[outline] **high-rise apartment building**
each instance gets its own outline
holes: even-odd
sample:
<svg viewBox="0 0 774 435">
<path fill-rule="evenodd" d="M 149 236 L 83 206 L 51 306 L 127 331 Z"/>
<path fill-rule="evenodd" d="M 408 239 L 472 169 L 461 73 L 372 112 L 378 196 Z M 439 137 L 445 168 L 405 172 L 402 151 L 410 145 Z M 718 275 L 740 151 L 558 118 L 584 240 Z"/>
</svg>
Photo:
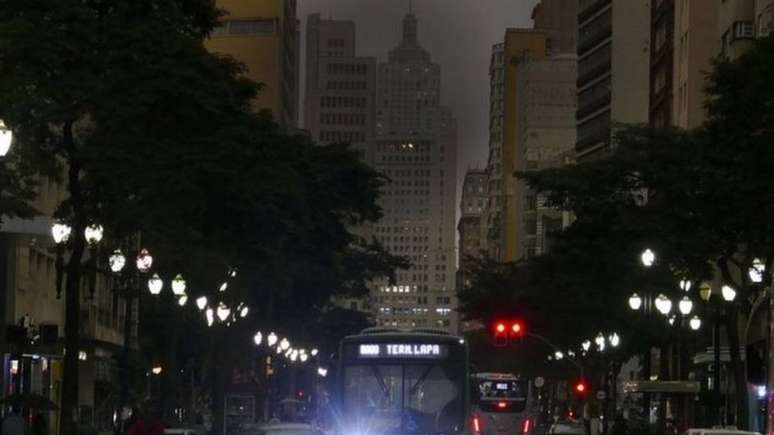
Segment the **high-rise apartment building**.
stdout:
<svg viewBox="0 0 774 435">
<path fill-rule="evenodd" d="M 304 110 L 304 124 L 314 140 L 320 143 L 343 142 L 350 143 L 361 152 L 365 161 L 371 162 L 368 144 L 373 142 L 375 109 L 374 100 L 376 84 L 376 62 L 374 57 L 359 57 L 355 55 L 355 22 L 347 20 L 321 20 L 319 14 L 312 14 L 307 18 L 306 33 L 306 84 Z"/>
<path fill-rule="evenodd" d="M 488 183 L 487 170 L 474 168 L 467 170 L 463 183 L 460 205 L 460 219 L 457 227 L 459 234 L 459 263 L 458 286 L 463 287 L 470 285 L 470 279 L 471 263 L 481 257 L 486 247 L 486 237 L 484 223 L 484 214 L 488 197 L 487 189 Z"/>
<path fill-rule="evenodd" d="M 398 46 L 389 52 L 388 61 L 379 64 L 377 78 L 375 139 L 373 147 L 373 166 L 391 179 L 380 200 L 385 217 L 374 227 L 374 233 L 391 253 L 409 258 L 413 264 L 409 270 L 398 271 L 397 284 L 376 283 L 371 299 L 378 325 L 401 327 L 434 327 L 456 332 L 458 328 L 455 289 L 456 253 L 455 249 L 457 124 L 450 110 L 440 106 L 440 66 L 432 62 L 430 55 L 419 43 L 417 17 L 409 11 L 403 20 L 402 40 Z"/>
<path fill-rule="evenodd" d="M 576 99 L 577 58 L 575 54 L 569 53 L 541 59 L 529 59 L 518 65 L 517 93 L 519 97 L 517 106 L 520 148 L 515 161 L 515 170 L 521 172 L 534 171 L 573 163 L 576 137 L 575 113 L 577 108 Z M 530 189 L 526 182 L 520 179 L 515 184 L 518 244 L 516 248 L 516 258 L 527 259 L 549 252 L 549 233 L 563 229 L 568 223 L 568 216 L 565 212 L 546 206 L 545 196 Z"/>
<path fill-rule="evenodd" d="M 490 82 L 489 133 L 489 141 L 487 166 L 488 178 L 488 198 L 485 211 L 485 222 L 487 241 L 487 253 L 490 258 L 500 259 L 504 244 L 501 236 L 502 232 L 502 186 L 503 182 L 502 167 L 503 125 L 504 105 L 504 42 L 493 45 L 489 70 Z"/>
<path fill-rule="evenodd" d="M 656 127 L 666 127 L 672 123 L 673 109 L 673 85 L 675 25 L 675 0 L 662 0 L 653 2 L 651 6 L 650 88 L 649 124 Z"/>
<path fill-rule="evenodd" d="M 549 55 L 575 53 L 577 48 L 578 26 L 578 0 L 542 0 L 532 9 L 533 29 L 545 31 L 547 35 L 546 40 L 546 50 Z"/>
<path fill-rule="evenodd" d="M 679 127 L 689 129 L 699 127 L 706 118 L 704 88 L 706 83 L 706 75 L 712 66 L 712 60 L 718 53 L 717 28 L 719 2 L 703 2 L 699 0 L 681 0 L 674 3 L 674 29 L 673 78 L 669 80 L 674 82 L 674 94 L 672 98 L 673 113 L 672 124 Z M 660 74 L 652 78 L 653 82 L 663 80 Z M 653 37 L 658 40 L 658 33 Z"/>
<path fill-rule="evenodd" d="M 502 52 L 502 83 L 496 91 L 496 95 L 502 95 L 502 105 L 492 109 L 491 119 L 501 124 L 501 140 L 490 140 L 490 161 L 494 161 L 498 166 L 493 170 L 498 176 L 496 192 L 492 198 L 499 213 L 494 216 L 490 232 L 493 238 L 494 249 L 498 254 L 496 258 L 501 261 L 514 261 L 518 259 L 518 248 L 521 244 L 522 235 L 519 231 L 516 200 L 518 201 L 516 190 L 515 164 L 521 149 L 518 132 L 519 128 L 518 104 L 517 79 L 519 72 L 519 65 L 529 59 L 543 59 L 546 55 L 546 32 L 532 29 L 506 29 Z"/>
<path fill-rule="evenodd" d="M 580 0 L 578 16 L 578 96 L 576 153 L 579 161 L 589 160 L 606 153 L 610 148 L 613 129 L 616 124 L 636 124 L 647 123 L 649 116 L 649 100 L 651 7 L 650 0 Z"/>
<path fill-rule="evenodd" d="M 216 6 L 226 12 L 205 44 L 210 51 L 232 56 L 246 66 L 246 77 L 264 85 L 257 98 L 254 107 L 258 110 L 269 110 L 276 121 L 286 128 L 291 129 L 298 127 L 299 67 L 300 46 L 299 32 L 296 14 L 296 0 L 217 0 Z"/>
</svg>

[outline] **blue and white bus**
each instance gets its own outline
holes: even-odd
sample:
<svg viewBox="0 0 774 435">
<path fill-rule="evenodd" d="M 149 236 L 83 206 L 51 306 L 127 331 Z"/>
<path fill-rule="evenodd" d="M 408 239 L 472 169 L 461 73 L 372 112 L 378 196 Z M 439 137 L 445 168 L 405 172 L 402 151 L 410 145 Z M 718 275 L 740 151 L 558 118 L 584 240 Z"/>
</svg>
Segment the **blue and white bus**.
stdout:
<svg viewBox="0 0 774 435">
<path fill-rule="evenodd" d="M 449 435 L 466 432 L 469 413 L 469 396 L 468 347 L 461 338 L 433 330 L 403 330 L 379 328 L 370 328 L 355 336 L 347 337 L 341 341 L 337 381 L 336 433 L 340 435 L 389 435 L 398 434 Z"/>
</svg>

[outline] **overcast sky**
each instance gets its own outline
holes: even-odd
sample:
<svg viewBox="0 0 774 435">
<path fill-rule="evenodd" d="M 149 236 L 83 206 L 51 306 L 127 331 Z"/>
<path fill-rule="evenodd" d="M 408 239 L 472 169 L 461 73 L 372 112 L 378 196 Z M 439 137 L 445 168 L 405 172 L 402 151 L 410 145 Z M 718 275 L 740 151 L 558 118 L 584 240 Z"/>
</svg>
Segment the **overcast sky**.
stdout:
<svg viewBox="0 0 774 435">
<path fill-rule="evenodd" d="M 531 27 L 531 11 L 537 0 L 413 0 L 413 10 L 419 22 L 419 38 L 421 43 L 431 54 L 433 61 L 441 65 L 442 104 L 451 107 L 459 123 L 458 178 L 460 182 L 466 168 L 472 166 L 485 167 L 488 142 L 488 111 L 489 83 L 488 70 L 491 46 L 502 41 L 506 27 Z M 302 26 L 302 47 L 301 54 L 305 53 L 306 19 L 309 14 L 319 12 L 322 18 L 351 19 L 356 23 L 356 55 L 375 56 L 380 61 L 386 61 L 387 51 L 399 43 L 401 32 L 401 21 L 408 10 L 409 0 L 298 0 L 298 13 Z"/>
</svg>

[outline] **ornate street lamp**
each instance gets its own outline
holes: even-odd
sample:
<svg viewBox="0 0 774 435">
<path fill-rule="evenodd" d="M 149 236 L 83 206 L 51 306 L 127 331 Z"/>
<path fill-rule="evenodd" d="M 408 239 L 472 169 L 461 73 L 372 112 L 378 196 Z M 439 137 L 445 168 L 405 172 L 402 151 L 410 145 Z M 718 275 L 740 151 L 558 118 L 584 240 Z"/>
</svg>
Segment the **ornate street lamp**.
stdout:
<svg viewBox="0 0 774 435">
<path fill-rule="evenodd" d="M 728 302 L 732 302 L 735 300 L 737 293 L 735 289 L 730 286 L 726 285 L 723 285 L 721 289 L 723 299 Z"/>
<path fill-rule="evenodd" d="M 640 257 L 641 261 L 644 266 L 649 268 L 650 267 L 655 263 L 655 258 L 656 260 L 655 253 L 649 248 L 642 252 L 642 253 Z"/>
<path fill-rule="evenodd" d="M 201 311 L 205 309 L 208 301 L 206 296 L 200 296 L 200 297 L 196 299 L 196 304 L 199 310 Z"/>
<path fill-rule="evenodd" d="M 92 224 L 84 229 L 84 235 L 86 240 L 89 245 L 94 245 L 98 243 L 102 240 L 104 231 L 102 226 L 98 224 Z"/>
<path fill-rule="evenodd" d="M 663 294 L 659 294 L 655 301 L 656 308 L 661 314 L 666 315 L 671 311 L 672 305 L 672 301 L 667 297 Z"/>
<path fill-rule="evenodd" d="M 188 296 L 184 294 L 185 295 L 180 296 L 178 300 L 178 305 L 181 306 L 181 307 L 186 305 L 188 300 Z"/>
<path fill-rule="evenodd" d="M 584 352 L 588 352 L 590 350 L 591 344 L 590 340 L 585 340 L 581 343 L 581 347 Z"/>
<path fill-rule="evenodd" d="M 269 347 L 271 347 L 275 345 L 277 343 L 278 337 L 274 332 L 271 332 L 267 337 L 267 343 Z"/>
<path fill-rule="evenodd" d="M 136 266 L 138 270 L 142 273 L 146 273 L 151 269 L 153 262 L 153 257 L 149 253 L 147 249 L 142 249 L 136 259 Z"/>
<path fill-rule="evenodd" d="M 752 282 L 757 284 L 762 282 L 765 270 L 765 266 L 759 258 L 755 258 L 752 263 L 752 266 L 749 268 L 748 273 L 749 277 Z"/>
<path fill-rule="evenodd" d="M 695 331 L 696 330 L 698 330 L 701 326 L 701 319 L 696 315 L 695 315 L 690 319 L 689 324 L 690 328 Z"/>
<path fill-rule="evenodd" d="M 117 273 L 121 272 L 125 266 L 126 262 L 126 258 L 123 254 L 120 249 L 116 249 L 110 256 L 108 260 L 109 266 L 112 272 Z"/>
<path fill-rule="evenodd" d="M 214 312 L 212 308 L 207 308 L 205 312 L 205 316 L 207 321 L 207 326 L 210 327 L 213 325 L 214 321 Z"/>
<path fill-rule="evenodd" d="M 692 285 L 691 281 L 686 279 L 682 279 L 679 284 L 680 288 L 684 291 L 687 292 L 691 290 Z"/>
<path fill-rule="evenodd" d="M 231 312 L 231 311 L 225 304 L 221 302 L 218 306 L 217 309 L 217 317 L 223 322 L 227 320 Z"/>
<path fill-rule="evenodd" d="M 259 330 L 254 336 L 254 343 L 257 345 L 261 345 L 261 344 L 263 340 L 263 336 L 261 332 Z"/>
<path fill-rule="evenodd" d="M 160 294 L 163 289 L 163 281 L 156 272 L 148 281 L 148 288 L 150 293 L 155 296 Z"/>
<path fill-rule="evenodd" d="M 598 351 L 602 352 L 605 348 L 605 339 L 603 334 L 602 333 L 598 333 L 598 334 L 595 338 L 595 344 L 597 345 Z"/>
<path fill-rule="evenodd" d="M 246 306 L 245 306 L 241 308 L 240 312 L 240 316 L 241 318 L 245 318 L 249 313 L 249 308 Z"/>
<path fill-rule="evenodd" d="M 174 295 L 180 296 L 185 295 L 186 286 L 186 282 L 183 278 L 181 274 L 179 274 L 171 281 L 171 287 Z"/>
<path fill-rule="evenodd" d="M 283 338 L 280 342 L 280 347 L 284 352 L 284 350 L 288 350 L 290 347 L 290 343 L 287 338 Z"/>
<path fill-rule="evenodd" d="M 317 356 L 318 352 L 318 349 L 314 348 L 310 351 L 312 357 Z"/>
<path fill-rule="evenodd" d="M 66 243 L 68 240 L 72 230 L 70 226 L 66 224 L 62 223 L 56 223 L 52 225 L 52 236 L 55 243 L 58 244 Z"/>
<path fill-rule="evenodd" d="M 3 120 L 0 120 L 0 158 L 6 156 L 9 151 L 12 144 L 13 138 L 13 132 L 8 128 L 6 126 Z"/>
<path fill-rule="evenodd" d="M 613 332 L 608 338 L 608 340 L 611 346 L 615 348 L 619 346 L 620 344 L 620 337 L 617 333 Z"/>
<path fill-rule="evenodd" d="M 686 316 L 690 314 L 693 308 L 693 302 L 686 296 L 684 296 L 680 301 L 678 305 L 679 310 L 682 315 Z"/>
<path fill-rule="evenodd" d="M 642 298 L 636 293 L 635 293 L 629 298 L 628 302 L 631 309 L 636 311 L 640 309 L 642 306 Z"/>
<path fill-rule="evenodd" d="M 706 302 L 708 302 L 710 299 L 712 292 L 711 286 L 708 283 L 704 282 L 700 285 L 699 290 L 699 292 L 700 298 Z"/>
</svg>

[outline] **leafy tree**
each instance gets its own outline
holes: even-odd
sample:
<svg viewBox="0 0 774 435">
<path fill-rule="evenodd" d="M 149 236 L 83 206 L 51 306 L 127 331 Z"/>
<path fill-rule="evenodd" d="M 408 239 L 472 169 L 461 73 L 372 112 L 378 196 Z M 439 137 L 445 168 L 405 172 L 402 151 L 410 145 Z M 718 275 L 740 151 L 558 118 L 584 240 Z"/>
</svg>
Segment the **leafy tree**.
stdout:
<svg viewBox="0 0 774 435">
<path fill-rule="evenodd" d="M 585 246 L 589 239 L 576 237 L 581 234 L 597 238 L 597 243 L 629 255 L 647 246 L 657 252 L 663 282 L 655 284 L 658 289 L 685 276 L 697 282 L 718 276 L 724 284 L 733 286 L 738 292 L 737 301 L 726 305 L 726 327 L 737 386 L 747 384 L 739 352 L 739 314 L 747 312 L 771 277 L 767 272 L 762 283 L 751 282 L 748 271 L 757 257 L 769 272 L 774 258 L 774 202 L 768 192 L 771 181 L 770 168 L 774 160 L 774 152 L 770 145 L 774 136 L 774 86 L 770 78 L 774 72 L 774 36 L 756 42 L 755 47 L 735 61 L 717 60 L 708 78 L 707 122 L 695 131 L 626 127 L 617 134 L 615 151 L 609 156 L 593 162 L 521 175 L 537 190 L 548 195 L 550 204 L 574 212 L 578 219 L 568 230 L 559 235 L 563 249 Z M 738 393 L 738 425 L 746 427 L 747 397 Z M 595 260 L 606 262 L 615 259 L 607 255 Z M 611 314 L 622 306 L 609 304 Z"/>
<path fill-rule="evenodd" d="M 210 0 L 139 0 L 111 2 L 96 0 L 9 0 L 0 4 L 0 116 L 14 132 L 18 186 L 38 174 L 54 177 L 66 185 L 68 195 L 54 215 L 72 226 L 66 273 L 65 348 L 79 349 L 79 290 L 84 271 L 82 262 L 88 258 L 84 229 L 94 221 L 103 225 L 113 241 L 139 231 L 158 259 L 159 272 L 168 277 L 183 271 L 191 284 L 191 292 L 214 294 L 227 266 L 238 267 L 240 280 L 228 297 L 253 303 L 267 319 L 291 321 L 283 315 L 292 311 L 305 314 L 324 305 L 338 289 L 362 293 L 362 281 L 390 271 L 403 260 L 387 256 L 377 244 L 355 238 L 349 228 L 381 217 L 375 202 L 382 179 L 344 145 L 317 147 L 304 137 L 286 135 L 269 118 L 252 113 L 251 104 L 260 86 L 241 77 L 242 67 L 232 59 L 207 53 L 202 40 L 215 25 L 218 15 Z M 61 433 L 75 434 L 74 418 L 78 401 L 77 351 L 65 353 Z M 14 193 L 15 209 L 30 197 Z"/>
</svg>

